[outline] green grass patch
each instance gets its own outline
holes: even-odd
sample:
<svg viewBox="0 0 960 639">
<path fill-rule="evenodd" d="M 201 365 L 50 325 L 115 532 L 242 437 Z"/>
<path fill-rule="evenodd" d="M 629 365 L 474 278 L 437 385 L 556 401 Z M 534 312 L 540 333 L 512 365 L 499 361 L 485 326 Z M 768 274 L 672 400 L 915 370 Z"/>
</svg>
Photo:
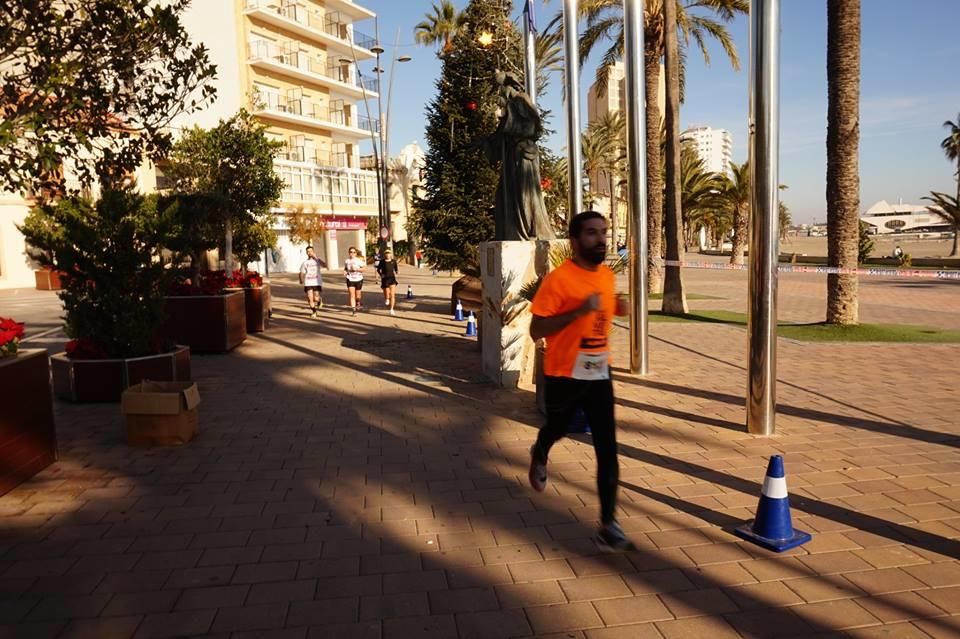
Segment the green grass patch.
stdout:
<svg viewBox="0 0 960 639">
<path fill-rule="evenodd" d="M 801 324 L 778 322 L 778 336 L 801 341 L 822 342 L 950 343 L 960 343 L 960 331 L 910 325 L 888 324 L 863 324 L 856 326 L 838 326 L 821 323 Z M 698 311 L 681 316 L 667 315 L 657 311 L 650 312 L 650 322 L 692 322 L 715 323 L 743 327 L 747 326 L 747 314 L 729 311 L 716 310 L 714 311 Z"/>
<path fill-rule="evenodd" d="M 689 293 L 685 295 L 687 300 L 723 300 L 727 298 L 714 296 L 695 293 Z M 650 294 L 647 299 L 654 300 L 663 300 L 663 294 Z"/>
</svg>

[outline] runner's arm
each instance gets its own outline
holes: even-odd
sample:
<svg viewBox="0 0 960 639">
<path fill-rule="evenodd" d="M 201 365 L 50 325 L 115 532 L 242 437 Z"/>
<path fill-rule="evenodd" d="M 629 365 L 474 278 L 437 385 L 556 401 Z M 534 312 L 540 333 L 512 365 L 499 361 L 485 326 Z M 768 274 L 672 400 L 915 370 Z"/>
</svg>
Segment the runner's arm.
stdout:
<svg viewBox="0 0 960 639">
<path fill-rule="evenodd" d="M 533 315 L 530 328 L 530 336 L 534 341 L 558 333 L 571 323 L 583 316 L 597 309 L 600 302 L 598 294 L 592 294 L 578 308 L 563 314 L 547 317 Z"/>
</svg>

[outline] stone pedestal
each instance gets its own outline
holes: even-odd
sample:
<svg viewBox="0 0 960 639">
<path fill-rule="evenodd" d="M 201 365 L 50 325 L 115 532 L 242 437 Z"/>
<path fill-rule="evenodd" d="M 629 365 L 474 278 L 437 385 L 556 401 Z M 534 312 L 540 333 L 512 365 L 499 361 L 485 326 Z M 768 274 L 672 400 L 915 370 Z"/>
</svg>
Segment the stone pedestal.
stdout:
<svg viewBox="0 0 960 639">
<path fill-rule="evenodd" d="M 549 270 L 549 241 L 497 241 L 481 243 L 480 248 L 480 261 L 483 290 L 482 318 L 480 322 L 483 372 L 497 387 L 512 388 L 534 384 L 535 352 L 534 343 L 529 336 L 530 315 L 529 305 L 520 295 L 521 288 Z"/>
</svg>

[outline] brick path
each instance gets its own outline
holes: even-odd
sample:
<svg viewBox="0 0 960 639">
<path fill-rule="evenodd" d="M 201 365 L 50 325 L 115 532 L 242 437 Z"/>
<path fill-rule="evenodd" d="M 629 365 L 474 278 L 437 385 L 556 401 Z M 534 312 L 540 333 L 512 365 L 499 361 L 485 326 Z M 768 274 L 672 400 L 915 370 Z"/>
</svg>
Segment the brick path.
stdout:
<svg viewBox="0 0 960 639">
<path fill-rule="evenodd" d="M 652 376 L 640 380 L 620 374 L 618 384 L 622 485 L 619 518 L 640 547 L 634 554 L 599 555 L 590 541 L 597 513 L 592 450 L 586 440 L 564 440 L 552 452 L 548 492 L 539 496 L 525 485 L 527 452 L 539 422 L 530 393 L 497 391 L 481 381 L 478 349 L 446 315 L 449 278 L 412 277 L 418 298 L 393 319 L 378 310 L 355 319 L 328 303 L 344 303 L 341 291 L 328 292 L 323 319 L 306 320 L 294 286 L 278 285 L 275 326 L 228 355 L 193 358 L 202 397 L 200 438 L 180 449 L 135 450 L 122 444 L 117 406 L 57 406 L 62 461 L 0 499 L 0 637 L 157 637 L 180 636 L 317 638 L 567 637 L 571 638 L 880 637 L 960 637 L 960 463 L 956 391 L 957 345 L 819 345 L 781 341 L 778 436 L 764 440 L 743 433 L 744 331 L 719 325 L 651 324 Z M 753 515 L 768 455 L 784 453 L 796 527 L 815 533 L 811 543 L 779 556 L 742 542 L 724 529 Z"/>
</svg>

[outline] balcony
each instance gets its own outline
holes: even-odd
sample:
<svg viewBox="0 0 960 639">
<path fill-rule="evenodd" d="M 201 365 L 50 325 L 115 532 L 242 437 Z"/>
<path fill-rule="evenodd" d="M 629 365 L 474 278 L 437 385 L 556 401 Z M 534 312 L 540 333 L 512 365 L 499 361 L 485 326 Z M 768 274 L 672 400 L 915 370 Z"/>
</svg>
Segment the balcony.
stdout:
<svg viewBox="0 0 960 639">
<path fill-rule="evenodd" d="M 284 183 L 281 199 L 284 203 L 290 204 L 343 205 L 360 208 L 375 209 L 377 205 L 377 197 L 379 185 L 375 172 L 349 168 L 332 168 L 278 158 L 274 162 L 274 168 Z"/>
<path fill-rule="evenodd" d="M 277 155 L 276 159 L 291 162 L 305 163 L 324 168 L 332 168 L 336 169 L 349 168 L 349 155 L 345 152 L 341 152 L 317 150 L 301 146 L 288 148 Z"/>
<path fill-rule="evenodd" d="M 355 118 L 343 109 L 331 108 L 304 98 L 291 98 L 272 93 L 256 93 L 252 98 L 251 111 L 254 115 L 271 118 L 289 124 L 340 133 L 352 138 L 367 138 L 371 130 L 360 128 L 359 118 Z"/>
<path fill-rule="evenodd" d="M 296 48 L 297 42 L 289 43 L 282 46 L 266 40 L 256 40 L 247 44 L 247 61 L 252 67 L 296 78 L 300 81 L 325 86 L 333 93 L 356 99 L 376 97 L 377 78 L 361 80 L 357 77 L 352 77 L 348 70 L 348 66 L 332 60 L 325 61 Z"/>
<path fill-rule="evenodd" d="M 246 0 L 245 15 L 254 18 L 296 34 L 302 38 L 317 42 L 341 52 L 354 55 L 358 59 L 371 59 L 376 56 L 369 49 L 376 44 L 376 39 L 354 30 L 352 23 L 341 20 L 339 12 L 322 13 L 303 3 L 295 3 L 278 5 L 278 0 Z"/>
</svg>

